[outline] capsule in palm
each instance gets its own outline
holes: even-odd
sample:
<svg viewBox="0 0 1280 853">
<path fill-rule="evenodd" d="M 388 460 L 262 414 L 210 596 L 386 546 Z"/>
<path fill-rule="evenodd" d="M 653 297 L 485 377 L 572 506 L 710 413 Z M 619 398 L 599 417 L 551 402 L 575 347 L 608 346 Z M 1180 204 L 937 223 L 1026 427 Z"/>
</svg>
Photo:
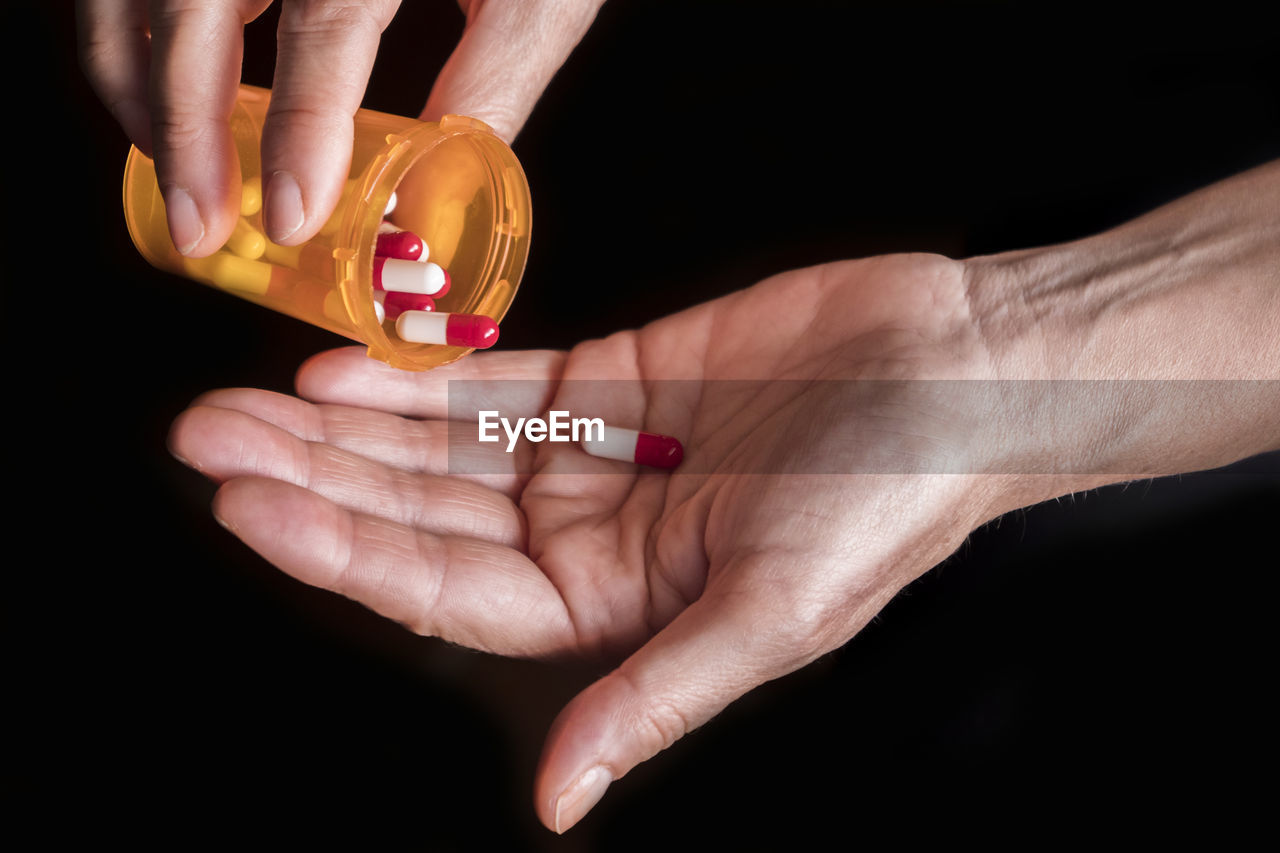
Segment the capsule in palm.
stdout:
<svg viewBox="0 0 1280 853">
<path fill-rule="evenodd" d="M 680 442 L 673 437 L 612 426 L 604 426 L 598 440 L 592 440 L 590 429 L 587 438 L 581 442 L 583 449 L 593 456 L 667 469 L 674 468 L 679 465 L 683 457 L 683 448 Z"/>
</svg>

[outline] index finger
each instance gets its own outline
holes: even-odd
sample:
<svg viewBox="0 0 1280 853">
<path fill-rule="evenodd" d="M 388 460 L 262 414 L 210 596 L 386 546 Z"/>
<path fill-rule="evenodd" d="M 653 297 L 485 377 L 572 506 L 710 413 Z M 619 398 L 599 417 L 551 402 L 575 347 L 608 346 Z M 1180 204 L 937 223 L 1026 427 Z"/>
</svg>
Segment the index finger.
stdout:
<svg viewBox="0 0 1280 853">
<path fill-rule="evenodd" d="M 179 253 L 200 258 L 213 253 L 226 242 L 236 222 L 240 184 L 239 162 L 229 124 L 237 92 L 243 48 L 243 29 L 249 7 L 245 2 L 228 3 L 215 0 L 154 0 L 150 12 L 152 55 L 150 87 L 152 139 L 158 182 L 164 197 L 170 233 Z"/>
<path fill-rule="evenodd" d="M 308 489 L 277 480 L 248 476 L 228 480 L 214 497 L 214 516 L 253 549 L 283 571 L 305 583 L 345 595 L 423 635 L 434 636 L 475 649 L 522 657 L 551 656 L 573 650 L 575 637 L 569 613 L 556 587 L 526 555 L 512 548 L 482 540 L 421 530 L 342 507 Z"/>
<path fill-rule="evenodd" d="M 534 416 L 545 412 L 553 400 L 563 371 L 566 355 L 558 350 L 475 353 L 450 364 L 424 372 L 400 370 L 368 357 L 362 348 L 346 348 L 321 353 L 301 365 L 295 382 L 299 396 L 317 403 L 329 403 L 375 409 L 420 418 L 449 419 L 451 402 L 459 411 L 495 408 L 515 416 Z M 464 379 L 466 383 L 450 392 L 449 384 Z"/>
</svg>

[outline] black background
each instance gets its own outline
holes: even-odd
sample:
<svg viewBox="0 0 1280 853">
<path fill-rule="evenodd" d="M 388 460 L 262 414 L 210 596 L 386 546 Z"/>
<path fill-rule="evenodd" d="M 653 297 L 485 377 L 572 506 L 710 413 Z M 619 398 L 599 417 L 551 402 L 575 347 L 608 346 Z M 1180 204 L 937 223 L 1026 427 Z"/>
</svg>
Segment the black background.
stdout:
<svg viewBox="0 0 1280 853">
<path fill-rule="evenodd" d="M 345 341 L 147 266 L 129 243 L 119 206 L 126 141 L 85 85 L 75 62 L 70 4 L 23 4 L 10 12 L 15 49 L 35 48 L 12 78 L 6 326 L 9 331 L 8 698 L 5 799 L 51 839 L 71 835 L 184 845 L 195 838 L 290 842 L 347 836 L 429 849 L 653 849 L 656 845 L 813 848 L 830 834 L 846 843 L 1226 838 L 1264 826 L 1274 745 L 1274 597 L 1280 468 L 1274 455 L 1215 472 L 1120 487 L 1019 512 L 976 532 L 960 553 L 911 587 L 844 649 L 755 693 L 614 786 L 593 815 L 564 839 L 542 830 L 533 815 L 530 786 L 541 739 L 555 712 L 595 674 L 569 667 L 495 659 L 412 636 L 350 602 L 287 579 L 215 525 L 207 510 L 214 488 L 165 452 L 167 424 L 202 390 L 236 384 L 290 391 L 293 370 L 309 354 Z M 1206 183 L 1280 156 L 1280 56 L 1274 23 L 1222 2 L 1181 17 L 1170 4 L 613 2 L 552 86 L 515 145 L 532 184 L 536 235 L 521 294 L 503 326 L 503 348 L 560 347 L 652 319 L 799 265 L 893 251 L 926 249 L 957 257 L 1061 241 L 1097 232 Z M 462 26 L 453 4 L 408 2 L 387 33 L 365 106 L 414 115 Z M 248 27 L 244 80 L 270 85 L 275 11 Z"/>
</svg>

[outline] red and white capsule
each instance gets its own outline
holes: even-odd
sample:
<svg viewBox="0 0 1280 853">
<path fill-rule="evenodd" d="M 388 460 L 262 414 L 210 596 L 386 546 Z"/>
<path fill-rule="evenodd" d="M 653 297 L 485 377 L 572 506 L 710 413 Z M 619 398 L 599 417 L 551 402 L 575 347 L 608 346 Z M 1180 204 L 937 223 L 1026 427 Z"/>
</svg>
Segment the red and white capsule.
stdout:
<svg viewBox="0 0 1280 853">
<path fill-rule="evenodd" d="M 407 342 L 456 346 L 480 349 L 487 349 L 497 342 L 499 335 L 498 325 L 493 319 L 484 315 L 462 314 L 415 310 L 408 310 L 400 314 L 396 321 L 396 330 L 399 337 Z"/>
<path fill-rule="evenodd" d="M 419 294 L 415 294 L 392 292 L 384 292 L 379 294 L 387 316 L 394 320 L 398 318 L 403 312 L 413 310 L 431 312 L 436 308 L 435 301 L 432 297 Z"/>
<path fill-rule="evenodd" d="M 604 425 L 600 440 L 583 439 L 580 444 L 589 455 L 666 469 L 676 468 L 683 459 L 683 448 L 681 443 L 673 437 Z M 589 428 L 588 437 L 593 434 Z"/>
<path fill-rule="evenodd" d="M 440 266 L 432 262 L 420 263 L 416 261 L 384 257 L 374 257 L 373 278 L 374 287 L 380 290 L 420 294 L 430 296 L 437 296 L 447 292 L 450 282 L 448 276 Z"/>
<path fill-rule="evenodd" d="M 393 230 L 385 232 L 380 232 L 376 238 L 375 255 L 390 258 L 426 262 L 428 250 L 426 245 L 419 236 L 410 231 L 398 230 Z"/>
</svg>

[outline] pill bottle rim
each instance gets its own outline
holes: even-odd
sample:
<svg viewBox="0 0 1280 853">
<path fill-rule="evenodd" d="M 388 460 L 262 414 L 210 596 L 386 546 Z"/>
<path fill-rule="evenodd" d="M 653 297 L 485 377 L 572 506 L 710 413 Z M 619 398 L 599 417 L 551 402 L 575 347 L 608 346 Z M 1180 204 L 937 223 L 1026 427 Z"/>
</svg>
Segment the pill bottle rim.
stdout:
<svg viewBox="0 0 1280 853">
<path fill-rule="evenodd" d="M 390 195 L 413 167 L 439 145 L 465 136 L 471 141 L 474 154 L 488 168 L 493 210 L 498 218 L 490 232 L 489 256 L 483 268 L 491 271 L 502 257 L 513 272 L 503 279 L 507 291 L 495 301 L 485 299 L 485 286 L 476 288 L 467 304 L 455 307 L 464 313 L 484 313 L 500 324 L 514 298 L 523 269 L 530 227 L 528 189 L 523 169 L 507 144 L 484 122 L 467 116 L 445 115 L 439 122 L 419 123 L 400 132 L 387 134 L 386 144 L 365 169 L 338 231 L 342 248 L 334 250 L 335 276 L 346 310 L 368 348 L 369 356 L 402 369 L 420 370 L 446 365 L 472 352 L 473 348 L 409 343 L 387 333 L 374 308 L 373 266 L 377 236 Z M 524 209 L 522 230 L 525 247 L 516 258 L 507 259 L 516 240 L 511 229 L 501 227 L 513 209 Z M 520 179 L 517 183 L 503 180 L 503 171 L 514 168 Z M 504 194 L 515 194 L 523 197 L 507 199 Z"/>
</svg>

